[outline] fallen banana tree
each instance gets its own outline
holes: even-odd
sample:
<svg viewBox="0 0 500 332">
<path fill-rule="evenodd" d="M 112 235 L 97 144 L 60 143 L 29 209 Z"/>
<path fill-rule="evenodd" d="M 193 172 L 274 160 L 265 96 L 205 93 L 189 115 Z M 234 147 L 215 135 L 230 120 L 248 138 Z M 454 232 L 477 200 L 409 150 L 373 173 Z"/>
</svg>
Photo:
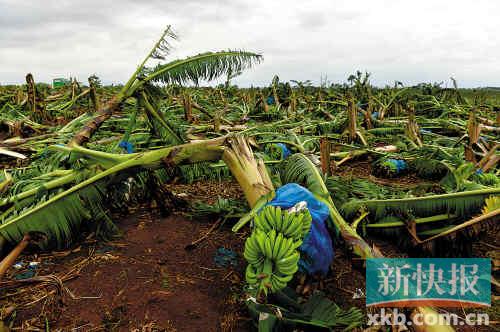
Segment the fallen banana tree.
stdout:
<svg viewBox="0 0 500 332">
<path fill-rule="evenodd" d="M 73 137 L 68 146 L 54 146 L 50 148 L 71 155 L 71 161 L 86 160 L 88 164 L 73 171 L 45 174 L 50 180 L 40 179 L 21 192 L 15 192 L 0 203 L 2 207 L 0 233 L 7 241 L 16 243 L 30 230 L 48 231 L 51 240 L 55 239 L 58 247 L 68 243 L 74 230 L 78 228 L 83 220 L 100 219 L 106 216 L 102 202 L 106 192 L 107 181 L 115 175 L 129 169 L 155 169 L 163 162 L 168 168 L 186 162 L 194 162 L 220 159 L 225 138 L 199 142 L 137 154 L 121 155 L 95 151 L 81 147 L 92 135 L 120 106 L 128 98 L 135 97 L 154 126 L 166 132 L 173 142 L 178 144 L 183 142 L 170 127 L 154 104 L 157 88 L 154 83 L 166 84 L 192 82 L 197 83 L 201 80 L 211 80 L 229 73 L 239 72 L 261 61 L 261 55 L 243 51 L 225 51 L 201 54 L 181 60 L 176 60 L 150 68 L 145 65 L 152 59 L 165 60 L 171 49 L 171 41 L 177 38 L 169 25 L 159 39 L 118 94 L 101 107 L 96 99 L 93 107 L 99 107 L 90 120 L 83 115 L 74 120 L 87 122 Z M 28 140 L 17 140 L 13 142 L 3 142 L 6 145 L 19 147 L 24 144 L 29 144 Z M 77 96 L 73 85 L 72 101 L 92 91 L 92 87 Z M 34 83 L 30 80 L 29 94 L 32 100 L 36 94 Z M 64 134 L 71 130 L 72 121 L 56 134 Z M 32 144 L 40 143 L 39 136 Z M 135 117 L 131 117 L 131 126 L 133 126 Z M 46 139 L 54 137 L 49 134 Z M 49 223 L 50 218 L 55 221 Z"/>
<path fill-rule="evenodd" d="M 107 191 L 107 187 L 113 183 L 114 178 L 127 172 L 131 174 L 146 170 L 152 171 L 162 168 L 171 169 L 179 165 L 199 162 L 224 160 L 236 178 L 240 182 L 249 202 L 256 202 L 261 195 L 274 189 L 262 161 L 256 162 L 250 149 L 242 137 L 232 136 L 223 136 L 215 139 L 194 142 L 141 153 L 123 154 L 116 154 L 97 151 L 78 146 L 69 147 L 61 145 L 51 146 L 50 149 L 71 156 L 74 163 L 85 161 L 86 166 L 73 170 L 58 170 L 45 174 L 38 185 L 0 200 L 1 217 L 0 233 L 8 242 L 17 243 L 30 231 L 39 231 L 47 234 L 47 244 L 54 239 L 59 247 L 66 246 L 83 221 L 96 217 L 95 213 L 105 216 L 102 203 Z"/>
<path fill-rule="evenodd" d="M 471 219 L 465 222 L 458 225 L 454 226 L 447 227 L 447 229 L 437 234 L 430 237 L 424 239 L 420 239 L 414 233 L 414 237 L 418 244 L 428 243 L 442 237 L 449 236 L 468 228 L 472 228 L 479 227 L 479 223 L 491 222 L 494 223 L 498 222 L 500 219 L 500 196 L 492 196 L 485 200 L 486 204 L 482 211 L 482 214 Z"/>
<path fill-rule="evenodd" d="M 101 220 L 110 221 L 107 215 L 104 202 L 107 191 L 114 178 L 123 172 L 131 170 L 136 173 L 142 170 L 153 170 L 162 167 L 171 168 L 184 163 L 193 163 L 210 160 L 220 160 L 224 151 L 224 143 L 228 137 L 222 137 L 216 139 L 196 142 L 147 152 L 124 155 L 95 151 L 77 146 L 70 147 L 62 146 L 56 146 L 50 147 L 60 152 L 69 153 L 77 160 L 85 160 L 90 164 L 86 167 L 76 170 L 63 170 L 52 173 L 54 179 L 42 183 L 38 186 L 4 199 L 0 203 L 2 209 L 0 231 L 1 236 L 10 243 L 18 243 L 29 231 L 37 231 L 47 234 L 46 245 L 50 244 L 60 247 L 67 246 L 84 221 Z"/>
<path fill-rule="evenodd" d="M 142 96 L 144 101 L 151 97 L 154 82 L 164 84 L 192 82 L 197 83 L 201 80 L 211 80 L 228 74 L 242 71 L 261 61 L 262 56 L 255 53 L 243 51 L 223 51 L 212 53 L 204 53 L 180 60 L 176 60 L 163 64 L 159 64 L 152 68 L 146 66 L 148 61 L 154 59 L 164 60 L 171 50 L 171 41 L 178 38 L 169 25 L 159 39 L 117 95 L 112 98 L 109 102 L 101 106 L 94 116 L 81 130 L 76 133 L 69 145 L 80 145 L 86 142 L 101 125 L 116 111 L 120 108 L 120 104 L 128 98 L 135 96 Z M 164 126 L 164 121 L 159 121 Z M 144 98 L 145 94 L 149 96 Z"/>
<path fill-rule="evenodd" d="M 315 195 L 317 199 L 323 202 L 329 207 L 331 220 L 335 229 L 339 233 L 347 248 L 360 258 L 365 259 L 370 258 L 383 257 L 381 253 L 375 250 L 369 245 L 364 240 L 345 220 L 336 208 L 332 200 L 321 175 L 317 167 L 303 154 L 295 154 L 286 161 L 286 165 L 282 174 L 284 183 L 297 183 L 302 184 L 307 188 Z M 233 231 L 237 231 L 257 215 L 257 212 L 262 209 L 265 204 L 272 199 L 273 195 L 272 189 L 265 186 L 265 180 L 268 176 L 262 176 L 261 172 L 257 169 L 257 162 L 248 162 L 249 154 L 245 152 L 246 160 L 245 165 L 252 165 L 253 172 L 239 173 L 248 179 L 237 178 L 239 183 L 254 183 L 254 185 L 243 187 L 246 197 L 253 197 L 249 201 L 252 210 L 233 227 Z M 437 313 L 432 308 L 417 308 L 415 312 L 422 312 L 426 315 L 433 316 L 437 316 Z M 429 326 L 436 331 L 454 331 L 451 327 L 445 324 L 440 325 Z M 239 143 L 245 145 L 244 141 L 240 139 Z M 247 151 L 251 148 L 247 147 L 242 150 Z M 260 199 L 256 200 L 254 199 L 260 194 Z M 255 191 L 255 194 L 248 193 L 248 191 Z"/>
<path fill-rule="evenodd" d="M 346 203 L 341 207 L 345 215 L 352 216 L 362 209 L 367 209 L 376 219 L 380 219 L 392 213 L 398 214 L 398 212 L 411 210 L 415 214 L 424 217 L 441 213 L 453 214 L 462 216 L 465 215 L 470 215 L 470 211 L 477 210 L 482 207 L 486 198 L 490 196 L 496 196 L 500 195 L 500 188 L 487 188 L 483 189 L 429 196 L 398 199 L 353 201 Z"/>
</svg>

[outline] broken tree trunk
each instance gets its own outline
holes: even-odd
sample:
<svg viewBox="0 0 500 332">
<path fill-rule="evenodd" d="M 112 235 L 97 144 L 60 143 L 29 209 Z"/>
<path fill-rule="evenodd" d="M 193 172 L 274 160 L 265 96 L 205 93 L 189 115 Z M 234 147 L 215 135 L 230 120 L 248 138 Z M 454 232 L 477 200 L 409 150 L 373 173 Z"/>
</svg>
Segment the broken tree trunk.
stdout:
<svg viewBox="0 0 500 332">
<path fill-rule="evenodd" d="M 37 122 L 40 122 L 44 120 L 47 120 L 45 114 L 45 106 L 42 98 L 37 90 L 33 76 L 30 72 L 26 75 L 27 91 L 28 96 L 27 101 L 27 106 L 29 110 L 32 114 L 33 119 Z"/>
<path fill-rule="evenodd" d="M 423 146 L 422 140 L 421 138 L 419 125 L 417 123 L 415 117 L 415 111 L 413 106 L 411 106 L 408 112 L 409 116 L 408 117 L 408 121 L 405 129 L 407 137 L 413 142 L 416 146 L 421 147 Z"/>
<path fill-rule="evenodd" d="M 480 168 L 485 172 L 486 172 L 493 167 L 494 167 L 500 158 L 496 153 L 497 150 L 500 145 L 500 144 L 495 144 L 484 156 L 477 164 L 476 166 Z"/>
<path fill-rule="evenodd" d="M 357 109 L 353 99 L 351 97 L 348 102 L 348 134 L 349 142 L 353 142 L 356 138 L 357 134 L 357 113 L 356 111 Z"/>
<path fill-rule="evenodd" d="M 192 109 L 191 96 L 188 94 L 190 93 L 185 92 L 183 95 L 182 102 L 183 100 L 184 116 L 186 121 L 190 123 L 194 122 L 193 121 Z"/>
<path fill-rule="evenodd" d="M 471 162 L 475 163 L 476 159 L 473 148 L 475 144 L 477 144 L 479 140 L 481 132 L 481 126 L 477 118 L 475 109 L 472 109 L 469 115 L 469 118 L 467 123 L 468 143 L 465 147 L 465 160 Z"/>
<path fill-rule="evenodd" d="M 92 103 L 94 110 L 94 112 L 97 112 L 99 110 L 100 104 L 98 96 L 96 90 L 96 84 L 94 79 L 90 78 L 88 80 L 90 88 L 90 99 Z"/>
<path fill-rule="evenodd" d="M 269 107 L 265 98 L 263 94 L 261 93 L 260 92 L 260 97 L 263 107 L 263 109 L 264 113 L 268 113 L 269 111 Z"/>
<path fill-rule="evenodd" d="M 250 206 L 253 207 L 258 200 L 263 196 L 274 190 L 272 183 L 262 160 L 256 161 L 252 151 L 245 137 L 238 135 L 227 139 L 227 146 L 224 150 L 222 158 L 241 187 Z"/>
<path fill-rule="evenodd" d="M 331 145 L 327 137 L 322 137 L 320 140 L 320 156 L 322 172 L 328 175 L 329 176 L 331 175 L 331 171 L 330 167 L 331 167 L 330 157 Z"/>
<path fill-rule="evenodd" d="M 91 120 L 89 120 L 81 130 L 77 132 L 69 144 L 71 146 L 81 145 L 89 140 L 89 139 L 100 126 L 108 119 L 112 116 L 112 114 L 120 108 L 120 105 L 124 98 L 119 94 L 112 99 L 99 109 Z"/>
</svg>

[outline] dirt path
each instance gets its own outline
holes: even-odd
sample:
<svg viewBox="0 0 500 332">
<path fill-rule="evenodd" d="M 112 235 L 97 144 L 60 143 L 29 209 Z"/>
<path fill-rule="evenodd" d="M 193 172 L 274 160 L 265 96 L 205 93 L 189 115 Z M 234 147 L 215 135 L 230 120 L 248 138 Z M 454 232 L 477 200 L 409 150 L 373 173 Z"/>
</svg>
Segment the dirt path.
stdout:
<svg viewBox="0 0 500 332">
<path fill-rule="evenodd" d="M 239 256 L 235 267 L 218 267 L 213 260 L 219 247 L 241 252 L 242 240 L 229 230 L 219 230 L 193 250 L 188 251 L 183 248 L 202 235 L 210 228 L 211 224 L 188 220 L 180 216 L 161 218 L 147 210 L 140 210 L 119 223 L 123 233 L 122 239 L 109 245 L 82 248 L 76 253 L 62 259 L 46 260 L 42 264 L 50 273 L 54 273 L 54 264 L 60 269 L 89 256 L 93 257 L 91 262 L 82 269 L 78 277 L 64 284 L 75 296 L 91 298 L 74 300 L 65 295 L 63 304 L 41 302 L 28 310 L 18 311 L 16 322 L 38 327 L 47 317 L 51 330 L 62 329 L 66 331 L 76 328 L 80 331 L 99 331 L 103 330 L 130 331 L 136 329 L 140 331 L 211 331 L 222 330 L 228 327 L 247 330 L 245 319 L 238 321 L 240 306 L 237 301 L 240 290 L 240 277 L 244 264 Z M 41 270 L 38 275 L 46 274 Z"/>
</svg>

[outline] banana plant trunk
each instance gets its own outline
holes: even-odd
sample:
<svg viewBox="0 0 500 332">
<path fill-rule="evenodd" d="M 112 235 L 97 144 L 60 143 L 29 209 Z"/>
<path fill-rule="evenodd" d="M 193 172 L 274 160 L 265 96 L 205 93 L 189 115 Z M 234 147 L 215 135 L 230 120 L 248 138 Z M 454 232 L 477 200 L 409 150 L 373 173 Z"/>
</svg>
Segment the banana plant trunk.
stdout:
<svg viewBox="0 0 500 332">
<path fill-rule="evenodd" d="M 353 142 L 356 138 L 357 134 L 357 108 L 355 104 L 353 99 L 351 98 L 348 103 L 348 134 L 349 142 Z"/>
<path fill-rule="evenodd" d="M 322 172 L 330 177 L 331 173 L 331 162 L 330 157 L 331 145 L 327 137 L 322 137 L 320 140 L 320 156 Z"/>
<path fill-rule="evenodd" d="M 36 122 L 40 122 L 43 120 L 47 120 L 47 117 L 45 113 L 45 105 L 42 97 L 37 89 L 33 76 L 30 72 L 26 75 L 27 95 L 28 93 L 27 103 L 27 107 L 31 114 L 31 115 Z"/>
<path fill-rule="evenodd" d="M 74 146 L 81 145 L 87 142 L 90 138 L 99 128 L 104 122 L 112 116 L 112 114 L 120 108 L 120 105 L 124 98 L 119 95 L 117 95 L 109 101 L 104 105 L 100 107 L 93 118 L 87 122 L 83 128 L 75 134 L 69 144 L 70 146 Z"/>
<path fill-rule="evenodd" d="M 185 120 L 191 123 L 193 122 L 192 107 L 191 97 L 188 92 L 185 92 L 183 96 L 183 104 L 184 110 Z"/>
<path fill-rule="evenodd" d="M 256 161 L 252 151 L 245 137 L 240 135 L 228 138 L 227 143 L 222 158 L 241 187 L 250 206 L 254 207 L 258 200 L 263 196 L 274 190 L 274 188 L 263 161 L 261 160 Z"/>
<path fill-rule="evenodd" d="M 95 82 L 91 79 L 89 77 L 90 94 L 90 96 L 89 97 L 91 101 L 95 112 L 96 112 L 99 110 L 100 106 L 99 98 L 97 94 Z"/>
</svg>

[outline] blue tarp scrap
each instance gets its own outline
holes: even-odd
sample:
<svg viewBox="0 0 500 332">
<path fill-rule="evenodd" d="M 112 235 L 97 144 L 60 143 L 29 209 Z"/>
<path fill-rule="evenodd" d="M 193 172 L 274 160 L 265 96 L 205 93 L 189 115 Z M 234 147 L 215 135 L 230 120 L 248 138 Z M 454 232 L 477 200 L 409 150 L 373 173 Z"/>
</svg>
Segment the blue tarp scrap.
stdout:
<svg viewBox="0 0 500 332">
<path fill-rule="evenodd" d="M 288 147 L 285 144 L 281 143 L 276 143 L 276 147 L 277 146 L 281 149 L 282 153 L 282 159 L 285 159 L 292 154 L 292 153 Z"/>
<path fill-rule="evenodd" d="M 14 264 L 13 263 L 13 268 L 17 269 L 18 270 L 22 269 L 24 267 L 25 263 L 23 261 L 19 261 L 21 262 L 18 262 Z"/>
<path fill-rule="evenodd" d="M 22 280 L 31 278 L 35 276 L 36 275 L 36 271 L 38 267 L 39 263 L 37 262 L 32 262 L 28 264 L 28 269 L 27 269 L 22 272 L 17 273 L 14 277 L 17 280 Z M 21 267 L 19 268 L 22 268 L 23 264 L 21 261 L 20 265 Z"/>
<path fill-rule="evenodd" d="M 17 274 L 13 277 L 17 280 L 20 280 L 29 279 L 34 277 L 36 273 L 36 271 L 31 269 L 29 269 L 25 271 Z"/>
<path fill-rule="evenodd" d="M 266 101 L 268 105 L 274 105 L 275 103 L 274 96 L 268 96 L 267 99 L 267 101 Z"/>
<path fill-rule="evenodd" d="M 329 216 L 329 209 L 326 204 L 316 199 L 312 193 L 307 189 L 295 183 L 289 183 L 276 190 L 276 194 L 274 198 L 268 205 L 280 207 L 283 209 L 289 209 L 299 202 L 304 201 L 307 203 L 307 207 L 312 217 L 312 222 L 310 230 L 299 249 L 301 253 L 301 258 L 299 262 L 299 268 L 304 272 L 311 274 L 320 273 L 324 275 L 328 272 L 330 266 L 333 261 L 334 255 L 333 243 L 326 225 L 326 221 Z"/>
<path fill-rule="evenodd" d="M 128 141 L 120 141 L 118 146 L 126 150 L 127 154 L 128 152 L 129 154 L 134 152 L 134 147 L 132 143 Z"/>
<path fill-rule="evenodd" d="M 378 119 L 379 115 L 379 113 L 377 110 L 375 113 L 374 111 L 371 115 L 372 119 Z"/>
<path fill-rule="evenodd" d="M 405 160 L 401 159 L 397 159 L 389 158 L 384 162 L 387 162 L 393 165 L 396 169 L 396 173 L 399 173 L 407 169 L 408 167 L 408 166 Z"/>
<path fill-rule="evenodd" d="M 229 265 L 234 266 L 236 266 L 238 262 L 236 253 L 230 249 L 227 249 L 223 247 L 219 247 L 214 258 L 215 265 L 218 267 L 228 267 Z"/>
</svg>

